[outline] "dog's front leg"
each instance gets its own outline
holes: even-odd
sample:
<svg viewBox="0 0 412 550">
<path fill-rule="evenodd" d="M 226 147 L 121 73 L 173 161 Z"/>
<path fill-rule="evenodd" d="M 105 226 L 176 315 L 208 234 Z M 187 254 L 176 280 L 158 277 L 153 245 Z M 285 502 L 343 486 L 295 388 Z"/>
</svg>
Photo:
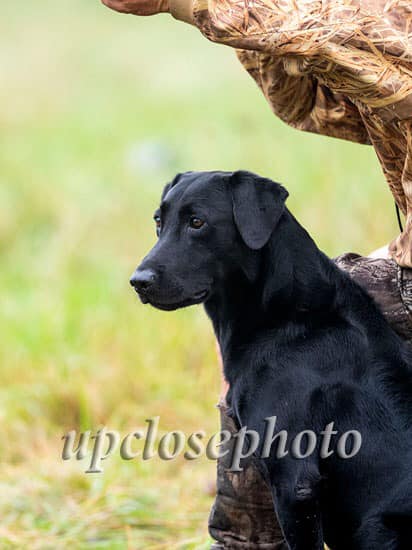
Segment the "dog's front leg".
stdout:
<svg viewBox="0 0 412 550">
<path fill-rule="evenodd" d="M 288 479 L 278 479 L 272 489 L 273 493 L 276 510 L 281 527 L 286 540 L 291 550 L 323 550 L 324 546 L 320 507 L 319 500 L 319 482 L 317 477 L 312 475 L 308 476 L 288 476 Z"/>
</svg>

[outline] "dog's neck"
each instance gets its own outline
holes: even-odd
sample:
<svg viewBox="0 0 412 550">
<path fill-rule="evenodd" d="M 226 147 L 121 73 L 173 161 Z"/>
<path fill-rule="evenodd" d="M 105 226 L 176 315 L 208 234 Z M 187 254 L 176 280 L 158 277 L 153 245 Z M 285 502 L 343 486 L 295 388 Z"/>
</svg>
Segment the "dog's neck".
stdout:
<svg viewBox="0 0 412 550">
<path fill-rule="evenodd" d="M 273 338 L 280 345 L 307 340 L 317 334 L 326 334 L 329 328 L 337 323 L 351 325 L 353 330 L 365 336 L 376 354 L 399 354 L 399 359 L 405 351 L 398 336 L 390 330 L 384 317 L 372 298 L 346 273 L 342 271 L 326 256 L 321 252 L 306 231 L 286 210 L 267 245 L 253 257 L 257 266 L 255 281 L 250 280 L 241 265 L 224 279 L 216 291 L 205 303 L 205 309 L 212 321 L 222 354 L 225 376 L 231 387 L 239 372 L 238 366 L 247 363 L 251 353 L 264 357 L 266 345 L 273 350 Z M 246 272 L 250 275 L 251 261 Z"/>
<path fill-rule="evenodd" d="M 249 341 L 271 331 L 280 331 L 293 321 L 295 327 L 304 327 L 307 322 L 313 322 L 314 316 L 325 317 L 330 314 L 335 306 L 336 280 L 330 276 L 331 270 L 336 271 L 336 267 L 317 247 L 311 238 L 290 213 L 286 210 L 268 243 L 258 252 L 250 251 L 250 261 L 257 263 L 253 281 L 249 280 L 240 266 L 227 276 L 205 304 L 206 311 L 211 319 L 222 351 L 223 359 L 232 356 Z"/>
</svg>

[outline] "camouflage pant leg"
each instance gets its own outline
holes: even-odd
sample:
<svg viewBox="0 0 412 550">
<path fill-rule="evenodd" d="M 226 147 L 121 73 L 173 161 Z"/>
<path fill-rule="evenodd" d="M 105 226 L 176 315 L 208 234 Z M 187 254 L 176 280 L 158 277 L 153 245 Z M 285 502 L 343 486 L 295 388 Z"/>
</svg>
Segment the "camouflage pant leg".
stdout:
<svg viewBox="0 0 412 550">
<path fill-rule="evenodd" d="M 251 457 L 242 461 L 243 472 L 235 473 L 229 471 L 234 439 L 222 446 L 222 451 L 230 450 L 223 458 L 219 459 L 217 467 L 217 495 L 209 519 L 209 533 L 219 543 L 211 547 L 215 550 L 220 549 L 244 549 L 287 550 L 287 546 L 283 542 L 283 537 L 275 515 L 271 493 L 256 465 L 256 459 Z M 220 404 L 221 430 L 227 430 L 233 434 L 239 429 L 234 420 L 227 413 L 227 408 L 224 404 Z"/>
<path fill-rule="evenodd" d="M 244 470 L 240 473 L 229 472 L 229 452 L 225 458 L 219 459 L 217 469 L 217 495 L 209 519 L 209 530 L 211 535 L 217 542 L 211 547 L 214 549 L 287 550 L 274 510 L 270 491 L 256 466 L 256 459 L 251 457 L 243 463 Z M 338 266 L 346 271 L 373 296 L 393 329 L 402 337 L 412 343 L 412 269 L 401 269 L 396 263 L 390 260 L 365 258 L 355 254 L 345 254 L 335 259 Z M 238 430 L 234 420 L 229 417 L 224 406 L 220 406 L 222 428 L 234 433 Z"/>
<path fill-rule="evenodd" d="M 401 268 L 392 260 L 367 258 L 351 253 L 340 255 L 334 262 L 342 269 L 348 272 L 374 298 L 391 327 L 404 339 L 412 343 L 412 269 Z"/>
</svg>

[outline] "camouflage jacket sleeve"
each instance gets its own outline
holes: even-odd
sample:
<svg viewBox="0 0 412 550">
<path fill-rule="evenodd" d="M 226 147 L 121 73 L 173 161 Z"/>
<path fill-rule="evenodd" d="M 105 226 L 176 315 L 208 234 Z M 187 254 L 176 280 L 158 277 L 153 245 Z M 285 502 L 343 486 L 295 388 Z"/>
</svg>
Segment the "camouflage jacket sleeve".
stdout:
<svg viewBox="0 0 412 550">
<path fill-rule="evenodd" d="M 171 11 L 174 16 L 195 24 L 208 39 L 236 48 L 241 61 L 260 86 L 272 108 L 282 119 L 298 128 L 361 142 L 369 142 L 358 108 L 366 106 L 386 119 L 409 118 L 412 112 L 411 78 L 412 70 L 412 46 L 408 27 L 412 22 L 412 3 L 408 0 L 288 0 L 171 0 Z M 292 98 L 295 104 L 293 111 L 297 118 L 285 114 L 284 104 L 289 106 Z"/>
<path fill-rule="evenodd" d="M 247 50 L 237 50 L 237 55 L 244 67 L 260 87 L 272 110 L 279 118 L 292 127 L 297 129 L 365 144 L 370 144 L 369 136 L 358 109 L 347 97 L 340 93 L 334 93 L 310 74 L 305 74 L 301 72 L 299 64 L 300 58 L 281 57 Z"/>
</svg>

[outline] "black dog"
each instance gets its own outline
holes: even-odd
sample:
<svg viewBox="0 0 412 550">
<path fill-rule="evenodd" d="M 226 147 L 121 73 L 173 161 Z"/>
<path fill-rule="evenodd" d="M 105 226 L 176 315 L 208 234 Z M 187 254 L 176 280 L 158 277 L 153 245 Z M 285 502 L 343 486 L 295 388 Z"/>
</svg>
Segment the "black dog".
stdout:
<svg viewBox="0 0 412 550">
<path fill-rule="evenodd" d="M 321 550 L 325 541 L 332 550 L 404 550 L 412 548 L 412 427 L 412 353 L 390 328 L 372 298 L 321 252 L 285 206 L 287 191 L 278 184 L 244 171 L 232 173 L 216 172 L 179 174 L 164 190 L 161 205 L 155 216 L 159 241 L 130 279 L 143 301 L 163 310 L 171 310 L 203 302 L 214 327 L 222 352 L 225 376 L 230 384 L 229 403 L 240 425 L 259 432 L 262 439 L 267 417 L 277 416 L 277 428 L 287 430 L 291 437 L 307 429 L 319 434 L 331 421 L 339 432 L 357 429 L 362 435 L 362 445 L 358 455 L 346 460 L 335 453 L 327 458 L 321 458 L 319 450 L 303 460 L 289 455 L 279 459 L 273 451 L 260 462 L 272 490 L 277 515 L 290 548 L 294 550 Z"/>
</svg>

